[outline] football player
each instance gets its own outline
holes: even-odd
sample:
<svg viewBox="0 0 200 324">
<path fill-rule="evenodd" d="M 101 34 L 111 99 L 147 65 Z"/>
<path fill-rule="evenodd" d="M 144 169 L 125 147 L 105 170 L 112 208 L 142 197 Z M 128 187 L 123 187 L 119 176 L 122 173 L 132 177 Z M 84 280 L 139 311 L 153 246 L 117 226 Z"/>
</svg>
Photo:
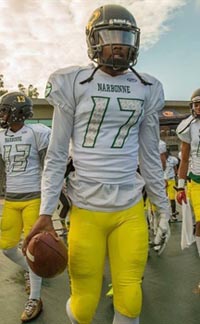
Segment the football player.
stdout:
<svg viewBox="0 0 200 324">
<path fill-rule="evenodd" d="M 40 124 L 24 124 L 25 120 L 31 118 L 33 114 L 33 105 L 31 99 L 22 93 L 18 92 L 10 92 L 1 97 L 0 106 L 0 110 L 1 126 L 4 130 L 0 132 L 0 158 L 5 166 L 6 180 L 6 186 L 5 199 L 2 216 L 1 227 L 0 247 L 8 258 L 22 267 L 25 271 L 26 292 L 30 294 L 21 317 L 22 322 L 26 322 L 38 316 L 42 309 L 42 302 L 40 297 L 41 283 L 41 278 L 35 275 L 29 268 L 23 254 L 18 247 L 22 234 L 27 235 L 36 221 L 39 215 L 39 211 L 41 190 L 41 176 L 44 159 L 49 141 L 50 129 L 44 125 Z"/>
<path fill-rule="evenodd" d="M 113 323 L 138 324 L 142 301 L 141 283 L 147 259 L 148 249 L 148 231 L 142 195 L 142 189 L 145 182 L 148 195 L 160 212 L 159 230 L 154 241 L 161 248 L 169 236 L 169 207 L 165 189 L 163 174 L 159 151 L 159 120 L 158 113 L 164 105 L 163 87 L 158 80 L 147 74 L 140 75 L 133 67 L 136 63 L 139 50 L 140 31 L 132 14 L 124 7 L 113 4 L 102 6 L 94 11 L 86 27 L 86 36 L 89 58 L 96 64 L 87 66 L 72 66 L 57 71 L 50 76 L 46 89 L 46 98 L 54 107 L 53 127 L 42 180 L 42 199 L 39 219 L 24 242 L 23 249 L 24 253 L 31 237 L 42 229 L 53 231 L 51 216 L 56 206 L 63 179 L 71 139 L 72 155 L 75 171 L 70 173 L 68 181 L 68 194 L 72 202 L 70 215 L 69 246 L 69 269 L 71 289 L 71 296 L 67 303 L 67 313 L 72 323 L 91 323 L 100 298 L 105 260 L 108 249 L 114 296 L 113 300 L 115 312 Z M 136 172 L 138 159 L 142 177 Z"/>
<path fill-rule="evenodd" d="M 200 198 L 199 200 L 200 192 L 200 136 L 199 138 L 200 130 L 200 88 L 196 89 L 191 96 L 190 109 L 191 107 L 191 115 L 180 123 L 177 128 L 177 134 L 181 141 L 181 160 L 178 172 L 178 176 L 177 201 L 181 204 L 183 202 L 187 202 L 185 186 L 187 177 L 188 176 L 190 183 L 190 198 L 193 209 L 196 224 L 195 229 L 196 243 L 199 255 L 200 257 Z M 190 171 L 188 175 L 189 166 L 190 167 Z"/>
<path fill-rule="evenodd" d="M 160 156 L 162 164 L 163 170 L 167 169 L 166 168 L 166 155 L 167 149 L 166 142 L 165 142 L 162 140 L 160 140 L 159 143 L 159 148 Z"/>
<path fill-rule="evenodd" d="M 166 182 L 167 186 L 166 187 L 168 197 L 170 201 L 171 209 L 171 218 L 170 220 L 174 222 L 178 221 L 177 216 L 179 213 L 176 209 L 176 202 L 175 198 L 176 196 L 176 192 L 174 188 L 176 186 L 177 166 L 179 162 L 179 161 L 175 156 L 171 155 L 169 148 L 166 153 L 166 167 L 164 173 L 164 178 Z"/>
</svg>

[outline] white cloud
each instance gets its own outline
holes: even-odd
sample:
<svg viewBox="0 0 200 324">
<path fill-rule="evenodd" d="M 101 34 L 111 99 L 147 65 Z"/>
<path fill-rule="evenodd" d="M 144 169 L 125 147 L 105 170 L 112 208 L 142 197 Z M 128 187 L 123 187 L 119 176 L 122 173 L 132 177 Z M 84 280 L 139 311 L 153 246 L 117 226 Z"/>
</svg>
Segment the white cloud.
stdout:
<svg viewBox="0 0 200 324">
<path fill-rule="evenodd" d="M 10 90 L 16 89 L 18 82 L 27 85 L 31 83 L 38 87 L 41 98 L 43 95 L 45 84 L 50 73 L 59 68 L 73 64 L 86 64 L 88 61 L 84 30 L 88 19 L 94 9 L 103 4 L 107 4 L 109 1 L 99 0 L 29 0 L 24 1 L 20 0 L 5 0 L 0 2 L 1 17 L 0 26 L 0 74 L 4 74 L 4 79 L 5 87 Z M 123 1 L 118 0 L 109 2 L 123 5 L 132 12 L 136 19 L 138 26 L 142 29 L 141 46 L 147 49 L 158 42 L 163 33 L 167 32 L 169 19 L 175 16 L 177 10 L 186 4 L 189 0 L 123 0 Z"/>
</svg>

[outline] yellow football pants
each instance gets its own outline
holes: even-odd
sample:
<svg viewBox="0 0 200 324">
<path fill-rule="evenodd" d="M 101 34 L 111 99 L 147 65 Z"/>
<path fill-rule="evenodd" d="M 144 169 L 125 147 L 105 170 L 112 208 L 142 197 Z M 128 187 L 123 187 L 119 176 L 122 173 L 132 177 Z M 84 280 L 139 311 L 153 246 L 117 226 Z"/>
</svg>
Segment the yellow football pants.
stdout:
<svg viewBox="0 0 200 324">
<path fill-rule="evenodd" d="M 200 184 L 195 182 L 191 180 L 189 187 L 189 192 L 192 205 L 194 213 L 195 219 L 196 222 L 200 222 L 200 190 Z"/>
<path fill-rule="evenodd" d="M 171 200 L 175 200 L 176 198 L 175 199 L 176 195 L 176 192 L 174 188 L 174 186 L 176 186 L 175 180 L 173 179 L 169 179 L 171 180 L 167 180 L 167 185 L 168 183 L 166 190 L 167 188 L 167 195 L 170 201 Z"/>
<path fill-rule="evenodd" d="M 190 182 L 188 181 L 187 180 L 186 191 L 188 199 L 192 200 L 191 199 L 191 180 Z"/>
<path fill-rule="evenodd" d="M 23 231 L 25 237 L 27 236 L 36 221 L 39 216 L 40 198 L 24 201 L 9 201 L 5 200 L 2 216 L 1 226 L 0 249 L 9 249 L 15 247 L 19 242 Z"/>
<path fill-rule="evenodd" d="M 144 213 L 143 199 L 138 204 L 126 210 L 114 212 L 100 212 L 84 210 L 73 206 L 70 214 L 69 247 L 69 270 L 71 285 L 71 292 L 70 305 L 74 318 L 81 324 L 89 324 L 91 322 L 100 298 L 104 268 L 105 258 L 108 252 L 114 295 L 113 301 L 115 309 L 120 313 L 126 316 L 133 318 L 137 317 L 141 311 L 142 299 L 141 282 L 147 260 L 148 246 L 148 235 L 147 222 Z"/>
</svg>

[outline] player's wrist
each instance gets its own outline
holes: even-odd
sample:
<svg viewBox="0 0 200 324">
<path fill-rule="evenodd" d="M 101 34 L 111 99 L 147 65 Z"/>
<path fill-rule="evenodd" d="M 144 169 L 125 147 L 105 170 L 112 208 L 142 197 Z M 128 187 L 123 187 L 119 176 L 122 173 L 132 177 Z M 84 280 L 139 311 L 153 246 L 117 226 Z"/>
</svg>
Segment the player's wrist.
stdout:
<svg viewBox="0 0 200 324">
<path fill-rule="evenodd" d="M 184 190 L 185 186 L 185 179 L 179 178 L 178 181 L 178 188 L 177 189 L 180 189 Z M 178 191 L 179 191 L 180 190 L 178 190 Z"/>
</svg>

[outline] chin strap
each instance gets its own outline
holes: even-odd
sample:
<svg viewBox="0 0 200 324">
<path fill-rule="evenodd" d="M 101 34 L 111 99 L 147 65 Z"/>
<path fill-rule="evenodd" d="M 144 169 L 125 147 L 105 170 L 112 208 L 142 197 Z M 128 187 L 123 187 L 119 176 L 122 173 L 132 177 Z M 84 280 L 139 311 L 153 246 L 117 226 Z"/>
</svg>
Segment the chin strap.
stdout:
<svg viewBox="0 0 200 324">
<path fill-rule="evenodd" d="M 11 110 L 10 106 L 8 111 L 4 110 L 4 113 L 5 111 L 7 115 L 6 120 L 2 120 L 1 118 L 0 127 L 2 127 L 4 129 L 8 128 L 9 126 L 9 121 L 8 123 L 10 116 Z"/>
<path fill-rule="evenodd" d="M 138 72 L 131 66 L 129 66 L 129 67 L 134 74 L 138 77 L 142 84 L 146 85 L 144 86 L 148 85 L 152 85 L 152 83 L 148 82 L 142 78 Z"/>
<path fill-rule="evenodd" d="M 9 126 L 7 122 L 5 121 L 4 121 L 0 123 L 0 127 L 4 129 L 8 128 Z"/>
<path fill-rule="evenodd" d="M 87 83 L 88 81 L 88 83 L 92 81 L 96 72 L 98 72 L 96 71 L 102 67 L 102 64 L 101 64 L 97 66 L 92 73 L 88 78 L 80 82 L 81 85 Z M 129 67 L 134 74 L 138 77 L 142 84 L 146 85 L 144 86 L 148 85 L 152 85 L 152 83 L 148 82 L 142 78 L 138 72 L 131 66 L 129 66 Z"/>
<path fill-rule="evenodd" d="M 103 66 L 102 65 L 98 65 L 94 70 L 90 76 L 91 77 L 89 77 L 86 79 L 80 82 L 80 84 L 84 84 L 88 82 L 88 83 L 92 81 L 94 77 L 94 75 L 97 71 L 99 69 Z"/>
</svg>

